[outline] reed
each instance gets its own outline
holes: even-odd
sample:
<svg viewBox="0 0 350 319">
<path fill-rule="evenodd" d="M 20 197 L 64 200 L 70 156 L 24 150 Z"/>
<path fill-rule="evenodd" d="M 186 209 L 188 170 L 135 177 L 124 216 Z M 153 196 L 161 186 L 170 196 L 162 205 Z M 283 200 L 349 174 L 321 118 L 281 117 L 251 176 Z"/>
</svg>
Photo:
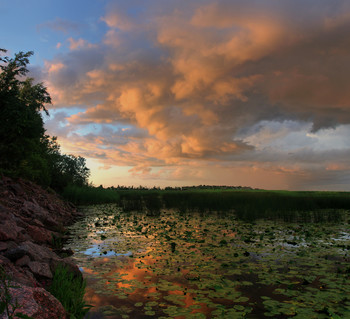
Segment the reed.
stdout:
<svg viewBox="0 0 350 319">
<path fill-rule="evenodd" d="M 86 186 L 80 187 L 72 185 L 65 188 L 63 192 L 62 196 L 69 201 L 73 202 L 74 204 L 81 205 L 99 204 L 108 203 L 114 203 L 119 202 L 120 198 L 119 194 L 115 191 L 110 189 L 105 189 L 98 187 Z"/>
<path fill-rule="evenodd" d="M 73 273 L 68 270 L 65 266 L 59 264 L 56 269 L 54 274 L 52 283 L 49 288 L 49 290 L 61 303 L 69 315 L 71 319 L 83 319 L 84 317 L 92 307 L 92 306 L 85 303 L 84 298 L 86 283 L 83 279 L 79 277 L 75 277 Z"/>
</svg>

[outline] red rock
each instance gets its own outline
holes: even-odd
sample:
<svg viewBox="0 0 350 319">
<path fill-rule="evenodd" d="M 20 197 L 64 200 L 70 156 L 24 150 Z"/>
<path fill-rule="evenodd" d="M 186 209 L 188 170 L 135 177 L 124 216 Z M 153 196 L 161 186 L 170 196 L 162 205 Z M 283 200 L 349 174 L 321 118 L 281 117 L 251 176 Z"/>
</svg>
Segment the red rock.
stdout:
<svg viewBox="0 0 350 319">
<path fill-rule="evenodd" d="M 46 225 L 49 226 L 53 226 L 57 227 L 58 225 L 57 221 L 54 220 L 50 215 L 47 210 L 43 208 L 36 203 L 35 203 L 28 201 L 24 201 L 22 209 L 26 213 L 28 217 L 30 216 L 40 220 L 42 222 Z"/>
<path fill-rule="evenodd" d="M 46 263 L 42 263 L 35 261 L 30 261 L 28 264 L 29 267 L 33 274 L 36 275 L 40 277 L 53 278 L 49 265 Z"/>
<path fill-rule="evenodd" d="M 10 288 L 10 294 L 17 300 L 18 304 L 22 306 L 14 313 L 20 312 L 27 315 L 37 319 L 66 319 L 67 317 L 66 313 L 61 303 L 53 296 L 43 288 L 36 288 L 25 286 L 17 288 Z M 1 316 L 0 316 L 0 318 L 6 318 Z"/>
<path fill-rule="evenodd" d="M 55 210 L 51 204 L 49 203 L 48 202 L 46 206 L 47 208 L 47 209 L 53 212 Z"/>
<path fill-rule="evenodd" d="M 21 267 L 25 265 L 28 265 L 29 261 L 30 263 L 30 258 L 26 255 L 18 259 L 15 263 L 16 266 L 20 266 Z"/>
<path fill-rule="evenodd" d="M 16 184 L 12 184 L 11 183 L 10 188 L 13 190 L 15 194 L 20 196 L 24 194 L 24 191 L 22 187 L 20 186 L 22 185 Z"/>
<path fill-rule="evenodd" d="M 14 262 L 15 261 L 21 258 L 26 255 L 26 251 L 25 250 L 20 248 L 18 246 L 7 250 L 4 254 L 5 257 Z"/>
<path fill-rule="evenodd" d="M 6 242 L 0 242 L 0 251 L 3 251 L 8 249 L 8 246 Z"/>
<path fill-rule="evenodd" d="M 3 222 L 5 223 L 0 224 L 0 240 L 6 241 L 7 240 L 16 240 L 19 232 L 23 231 L 23 228 L 18 227 L 15 222 L 8 220 L 7 220 Z"/>
<path fill-rule="evenodd" d="M 44 246 L 38 245 L 29 241 L 27 241 L 23 243 L 17 248 L 24 250 L 25 251 L 25 255 L 29 256 L 31 260 L 36 261 L 48 261 L 52 259 L 56 259 L 59 257 L 48 248 Z"/>
<path fill-rule="evenodd" d="M 27 232 L 32 239 L 36 242 L 39 243 L 51 243 L 52 239 L 52 232 L 42 227 L 40 227 L 32 225 L 27 225 Z"/>
<path fill-rule="evenodd" d="M 62 265 L 66 267 L 67 267 L 68 270 L 73 273 L 75 277 L 82 277 L 82 273 L 80 272 L 79 268 L 70 257 L 68 257 L 61 259 L 57 259 L 51 260 L 51 262 L 50 264 L 52 272 L 54 272 L 58 265 Z"/>
<path fill-rule="evenodd" d="M 19 267 L 17 267 L 8 259 L 1 255 L 0 256 L 0 265 L 2 265 L 5 270 L 6 273 L 12 278 L 16 280 L 16 284 L 18 283 L 23 285 L 30 286 L 41 286 L 36 280 L 32 272 L 31 273 L 27 267 L 27 269 Z"/>
<path fill-rule="evenodd" d="M 57 231 L 72 221 L 76 213 L 76 208 L 64 202 L 53 192 L 48 192 L 31 182 L 20 179 L 13 179 L 0 176 L 0 195 L 1 199 L 0 210 L 0 263 L 8 274 L 14 279 L 14 286 L 21 286 L 17 289 L 13 287 L 11 293 L 23 307 L 17 311 L 38 319 L 46 319 L 67 318 L 65 311 L 60 303 L 48 292 L 41 288 L 48 286 L 55 268 L 60 263 L 65 265 L 78 276 L 83 276 L 72 259 L 67 258 L 63 259 L 44 244 L 51 243 L 51 234 Z M 0 314 L 0 319 L 5 319 L 4 315 Z"/>
</svg>

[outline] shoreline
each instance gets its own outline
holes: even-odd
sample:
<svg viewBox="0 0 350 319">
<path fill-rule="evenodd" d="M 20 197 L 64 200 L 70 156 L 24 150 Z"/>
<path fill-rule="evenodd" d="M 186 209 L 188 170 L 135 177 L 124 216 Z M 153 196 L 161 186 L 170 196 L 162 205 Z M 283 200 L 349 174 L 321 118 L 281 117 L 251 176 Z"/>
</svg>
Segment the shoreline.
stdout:
<svg viewBox="0 0 350 319">
<path fill-rule="evenodd" d="M 76 207 L 60 198 L 58 194 L 48 191 L 29 181 L 20 178 L 16 179 L 1 176 L 0 181 L 0 265 L 15 287 L 9 288 L 13 304 L 16 299 L 20 306 L 15 313 L 19 312 L 31 317 L 41 319 L 69 318 L 61 303 L 48 290 L 56 269 L 60 264 L 66 267 L 78 277 L 82 277 L 79 268 L 69 256 L 74 252 L 62 250 L 62 242 L 66 239 L 65 228 L 83 215 L 77 211 Z M 0 315 L 0 319 L 8 318 L 4 311 Z"/>
</svg>

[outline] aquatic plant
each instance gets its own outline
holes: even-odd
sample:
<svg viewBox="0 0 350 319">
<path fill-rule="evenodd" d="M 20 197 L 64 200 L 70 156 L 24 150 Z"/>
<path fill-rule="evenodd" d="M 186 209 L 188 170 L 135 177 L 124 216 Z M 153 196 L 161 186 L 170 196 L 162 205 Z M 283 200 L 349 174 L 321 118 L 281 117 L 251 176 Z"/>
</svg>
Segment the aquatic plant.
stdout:
<svg viewBox="0 0 350 319">
<path fill-rule="evenodd" d="M 70 319 L 82 319 L 89 311 L 92 307 L 92 305 L 88 305 L 84 300 L 85 289 L 86 285 L 86 281 L 79 277 L 77 277 L 63 265 L 60 264 L 56 267 L 52 283 L 49 288 L 49 290 L 61 303 L 67 312 L 70 316 Z"/>
<path fill-rule="evenodd" d="M 188 318 L 245 318 L 293 317 L 300 318 L 346 318 L 350 313 L 350 292 L 348 282 L 350 278 L 349 255 L 349 212 L 344 212 L 344 222 L 319 224 L 266 219 L 246 222 L 237 218 L 234 213 L 203 213 L 193 212 L 183 213 L 172 210 L 163 210 L 157 217 L 141 212 L 124 212 L 116 205 L 98 205 L 84 208 L 85 218 L 70 228 L 72 238 L 68 245 L 76 252 L 74 257 L 83 268 L 89 287 L 89 298 L 97 294 L 100 303 L 94 310 L 114 318 L 143 318 L 147 316 L 158 318 L 182 316 Z"/>
</svg>

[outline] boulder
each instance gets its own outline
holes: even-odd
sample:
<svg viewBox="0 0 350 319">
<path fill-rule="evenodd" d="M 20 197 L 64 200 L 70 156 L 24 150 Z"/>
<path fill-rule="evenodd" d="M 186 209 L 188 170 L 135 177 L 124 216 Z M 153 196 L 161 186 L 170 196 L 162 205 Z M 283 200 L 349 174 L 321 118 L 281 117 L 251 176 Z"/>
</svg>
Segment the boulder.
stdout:
<svg viewBox="0 0 350 319">
<path fill-rule="evenodd" d="M 21 231 L 23 231 L 23 228 L 17 226 L 17 225 L 14 221 L 10 220 L 6 220 L 1 224 L 0 225 L 0 239 L 1 241 L 12 240 L 17 240 L 18 236 Z"/>
<path fill-rule="evenodd" d="M 42 262 L 45 261 L 49 261 L 52 259 L 57 259 L 58 257 L 57 255 L 48 248 L 44 246 L 39 245 L 29 241 L 25 241 L 27 242 L 21 243 L 21 244 L 18 248 L 23 250 L 28 257 L 33 261 L 38 261 Z"/>
<path fill-rule="evenodd" d="M 49 265 L 46 263 L 42 263 L 35 261 L 30 261 L 28 264 L 28 265 L 30 269 L 33 274 L 40 278 L 41 277 L 49 278 L 49 279 L 53 278 Z"/>
<path fill-rule="evenodd" d="M 28 268 L 26 269 L 19 267 L 15 266 L 10 260 L 5 257 L 1 255 L 0 256 L 0 265 L 4 268 L 5 272 L 10 276 L 8 277 L 15 279 L 16 281 L 15 285 L 20 284 L 28 286 L 41 286 L 39 282 L 35 279 L 33 274 Z"/>
<path fill-rule="evenodd" d="M 27 225 L 29 224 L 34 226 L 43 227 L 44 227 L 44 224 L 40 221 L 38 219 L 27 217 L 21 216 L 21 220 Z M 22 227 L 24 226 L 18 225 Z"/>
<path fill-rule="evenodd" d="M 10 188 L 16 195 L 21 196 L 24 194 L 24 191 L 20 184 L 12 184 L 11 183 Z"/>
<path fill-rule="evenodd" d="M 26 286 L 22 286 L 17 288 L 10 288 L 10 293 L 12 296 L 18 303 L 21 307 L 16 310 L 15 314 L 19 312 L 31 317 L 38 319 L 66 319 L 67 315 L 61 303 L 53 296 L 49 292 L 42 288 L 37 288 Z M 8 318 L 4 313 L 0 318 L 3 319 Z"/>
<path fill-rule="evenodd" d="M 8 249 L 8 244 L 5 242 L 0 242 L 0 251 L 3 251 Z"/>
<path fill-rule="evenodd" d="M 29 264 L 30 260 L 30 258 L 26 255 L 24 255 L 24 256 L 16 260 L 15 264 L 16 266 L 20 266 L 21 267 Z"/>
<path fill-rule="evenodd" d="M 52 239 L 52 232 L 42 227 L 40 227 L 32 225 L 27 225 L 27 232 L 32 239 L 36 242 L 39 243 L 51 243 Z"/>
<path fill-rule="evenodd" d="M 26 255 L 26 250 L 25 250 L 21 248 L 18 247 L 7 250 L 4 254 L 4 256 L 13 262 L 14 262 L 19 259 Z"/>
<path fill-rule="evenodd" d="M 82 277 L 82 273 L 80 272 L 79 268 L 70 257 L 65 257 L 67 258 L 59 259 L 52 259 L 50 265 L 52 273 L 54 273 L 58 265 L 62 265 L 66 267 L 69 271 L 73 273 L 75 277 Z"/>
<path fill-rule="evenodd" d="M 60 302 L 47 291 L 42 288 L 48 288 L 58 264 L 63 264 L 77 276 L 83 276 L 72 259 L 64 257 L 72 253 L 71 251 L 60 250 L 54 251 L 48 247 L 52 242 L 52 235 L 60 236 L 55 232 L 64 232 L 64 226 L 72 222 L 76 213 L 76 208 L 62 201 L 53 191 L 49 192 L 31 182 L 20 179 L 15 179 L 0 176 L 0 265 L 14 282 L 11 288 L 11 295 L 16 298 L 21 307 L 18 311 L 37 319 L 46 318 L 54 319 L 59 318 L 63 319 L 68 318 Z M 3 312 L 0 319 L 8 319 Z"/>
<path fill-rule="evenodd" d="M 22 210 L 25 212 L 28 217 L 30 216 L 38 219 L 46 225 L 49 226 L 53 227 L 57 227 L 59 225 L 50 215 L 47 210 L 43 208 L 36 203 L 35 203 L 28 201 L 24 201 L 23 204 Z"/>
</svg>

